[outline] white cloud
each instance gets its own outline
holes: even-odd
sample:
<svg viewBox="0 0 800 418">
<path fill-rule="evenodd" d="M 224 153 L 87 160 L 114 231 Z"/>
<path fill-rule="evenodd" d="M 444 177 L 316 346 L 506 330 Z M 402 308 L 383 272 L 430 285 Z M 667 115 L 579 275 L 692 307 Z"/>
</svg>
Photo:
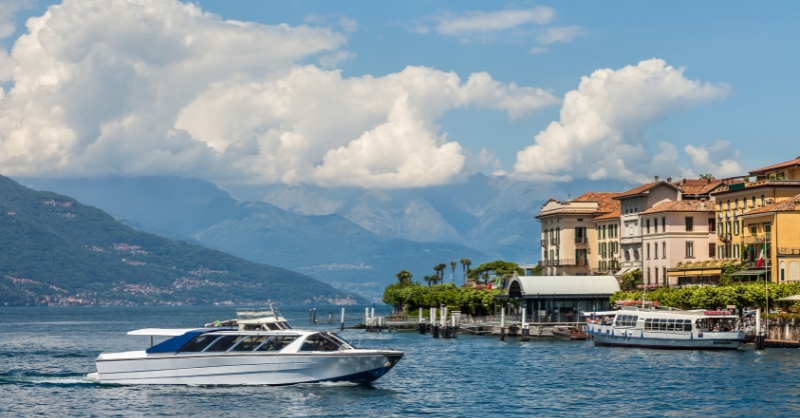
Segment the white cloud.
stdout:
<svg viewBox="0 0 800 418">
<path fill-rule="evenodd" d="M 13 88 L 0 98 L 0 172 L 7 175 L 177 174 L 221 181 L 344 184 L 371 187 L 408 187 L 447 183 L 465 171 L 465 151 L 441 132 L 436 122 L 450 109 L 461 107 L 502 110 L 512 119 L 558 102 L 551 94 L 540 89 L 500 83 L 484 73 L 473 74 L 463 83 L 456 74 L 418 66 L 380 77 L 369 76 L 342 78 L 341 73 L 301 64 L 316 58 L 330 67 L 353 55 L 340 49 L 347 37 L 324 27 L 270 25 L 224 20 L 191 4 L 160 0 L 114 1 L 68 1 L 49 8 L 44 16 L 28 20 L 29 33 L 16 40 L 11 61 L 13 73 Z"/>
<path fill-rule="evenodd" d="M 34 0 L 3 0 L 0 4 L 0 38 L 4 38 L 10 36 L 15 32 L 16 28 L 15 13 L 21 9 L 29 7 L 33 4 Z"/>
<path fill-rule="evenodd" d="M 539 46 L 535 47 L 532 47 L 529 53 L 535 55 L 535 54 L 544 53 L 548 52 L 548 48 L 544 47 L 540 47 Z"/>
<path fill-rule="evenodd" d="M 535 136 L 535 143 L 518 153 L 514 171 L 518 177 L 545 179 L 567 179 L 572 177 L 598 179 L 613 178 L 641 182 L 650 170 L 651 158 L 646 149 L 641 134 L 646 127 L 665 117 L 668 113 L 680 111 L 727 97 L 729 89 L 728 85 L 705 83 L 684 78 L 684 69 L 667 66 L 663 60 L 652 59 L 616 70 L 608 69 L 597 70 L 588 77 L 583 77 L 578 88 L 566 94 L 558 122 L 552 122 L 546 129 Z M 663 157 L 656 158 L 655 163 L 663 164 L 663 160 L 674 160 L 670 147 L 661 146 Z"/>
<path fill-rule="evenodd" d="M 321 56 L 318 61 L 322 67 L 327 69 L 336 68 L 340 63 L 351 60 L 357 56 L 357 54 L 347 51 L 337 51 L 337 52 Z"/>
<path fill-rule="evenodd" d="M 437 23 L 434 28 L 438 34 L 462 36 L 491 32 L 496 32 L 510 29 L 522 25 L 533 23 L 541 25 L 546 24 L 552 20 L 556 10 L 549 7 L 539 6 L 529 9 L 516 9 L 491 12 L 475 11 L 467 11 L 459 14 L 449 13 L 433 18 Z"/>
<path fill-rule="evenodd" d="M 691 163 L 692 170 L 697 173 L 704 174 L 712 174 L 718 178 L 730 177 L 743 174 L 745 170 L 739 161 L 740 155 L 739 151 L 732 148 L 730 142 L 722 139 L 717 139 L 710 145 L 703 145 L 696 147 L 692 145 L 686 145 L 683 150 L 689 155 Z"/>
<path fill-rule="evenodd" d="M 575 38 L 585 33 L 584 29 L 576 25 L 571 26 L 547 28 L 545 32 L 536 37 L 536 39 L 540 44 L 563 43 L 570 43 Z"/>
</svg>

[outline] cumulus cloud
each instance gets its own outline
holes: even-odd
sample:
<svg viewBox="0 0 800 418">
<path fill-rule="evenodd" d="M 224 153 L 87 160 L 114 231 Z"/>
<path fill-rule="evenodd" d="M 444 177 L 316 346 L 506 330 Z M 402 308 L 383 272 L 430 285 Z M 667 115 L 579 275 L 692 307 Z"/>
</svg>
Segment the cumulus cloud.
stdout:
<svg viewBox="0 0 800 418">
<path fill-rule="evenodd" d="M 563 43 L 569 43 L 577 37 L 584 34 L 585 32 L 583 28 L 576 25 L 571 26 L 547 28 L 545 32 L 536 37 L 536 39 L 540 44 Z"/>
<path fill-rule="evenodd" d="M 616 70 L 601 69 L 582 79 L 577 90 L 570 91 L 565 96 L 558 122 L 552 122 L 546 129 L 535 136 L 535 143 L 518 153 L 514 171 L 517 177 L 562 180 L 574 177 L 596 179 L 612 178 L 633 181 L 644 181 L 652 162 L 662 165 L 667 161 L 675 161 L 673 149 L 660 143 L 661 154 L 652 161 L 642 138 L 642 130 L 671 113 L 725 98 L 730 90 L 727 85 L 690 80 L 684 76 L 684 68 L 675 68 L 658 59 L 651 59 Z"/>
<path fill-rule="evenodd" d="M 409 27 L 409 31 L 421 34 L 426 34 L 430 32 L 429 23 L 438 34 L 467 37 L 474 35 L 482 36 L 511 29 L 532 23 L 543 25 L 551 21 L 555 13 L 554 9 L 544 6 L 538 6 L 530 9 L 513 9 L 489 12 L 479 11 L 466 11 L 461 13 L 445 12 L 437 16 L 432 16 L 422 19 L 427 23 L 417 23 Z"/>
<path fill-rule="evenodd" d="M 28 33 L 16 41 L 10 59 L 12 89 L 0 98 L 0 171 L 8 175 L 176 174 L 223 181 L 344 184 L 368 187 L 409 187 L 446 183 L 464 172 L 465 151 L 438 128 L 437 121 L 446 112 L 457 107 L 501 110 L 513 119 L 560 101 L 544 90 L 496 82 L 487 73 L 474 73 L 464 82 L 455 74 L 417 66 L 380 77 L 365 76 L 344 78 L 338 70 L 304 64 L 316 58 L 328 68 L 353 55 L 340 49 L 348 40 L 344 34 L 322 27 L 270 25 L 224 20 L 194 5 L 162 0 L 66 0 L 62 5 L 51 6 L 43 16 L 27 21 Z M 353 28 L 354 23 L 338 20 L 338 26 Z"/>
<path fill-rule="evenodd" d="M 691 167 L 694 172 L 702 174 L 712 174 L 718 178 L 730 177 L 742 174 L 744 170 L 739 160 L 740 156 L 740 152 L 732 148 L 729 141 L 721 139 L 716 139 L 712 144 L 696 146 L 686 145 L 683 150 L 689 155 L 691 163 Z"/>
<path fill-rule="evenodd" d="M 0 38 L 4 38 L 10 36 L 15 32 L 16 28 L 15 15 L 18 10 L 29 7 L 33 4 L 33 0 L 3 0 L 0 4 Z"/>
</svg>

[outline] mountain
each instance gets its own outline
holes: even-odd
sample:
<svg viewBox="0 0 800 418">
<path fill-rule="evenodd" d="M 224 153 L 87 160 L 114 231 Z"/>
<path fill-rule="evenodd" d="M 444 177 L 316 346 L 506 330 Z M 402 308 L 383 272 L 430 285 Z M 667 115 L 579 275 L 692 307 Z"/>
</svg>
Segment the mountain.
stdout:
<svg viewBox="0 0 800 418">
<path fill-rule="evenodd" d="M 267 299 L 286 304 L 311 303 L 360 302 L 364 300 L 297 272 L 243 260 L 232 255 L 138 231 L 117 221 L 107 213 L 69 197 L 54 193 L 33 191 L 8 178 L 0 176 L 0 301 L 4 305 L 44 304 L 126 304 L 191 303 L 200 304 L 229 301 L 247 303 L 262 303 Z M 216 215 L 212 212 L 207 214 L 194 214 L 193 222 L 207 222 Z M 133 210 L 142 210 L 144 203 L 130 205 Z M 212 206 L 220 199 L 214 198 L 208 203 Z"/>
</svg>

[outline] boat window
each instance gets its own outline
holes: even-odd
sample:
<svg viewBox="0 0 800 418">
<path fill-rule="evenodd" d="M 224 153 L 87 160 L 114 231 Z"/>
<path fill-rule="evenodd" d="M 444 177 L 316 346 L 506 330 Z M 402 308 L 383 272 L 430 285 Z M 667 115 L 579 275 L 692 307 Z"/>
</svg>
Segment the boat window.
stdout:
<svg viewBox="0 0 800 418">
<path fill-rule="evenodd" d="M 693 329 L 692 328 L 691 320 L 684 320 L 683 329 L 685 331 L 689 332 Z"/>
<path fill-rule="evenodd" d="M 241 339 L 239 343 L 233 347 L 232 347 L 230 351 L 236 351 L 234 352 L 245 351 L 253 351 L 257 347 L 267 340 L 268 336 L 246 336 L 245 338 Z"/>
<path fill-rule="evenodd" d="M 651 330 L 652 324 L 652 320 L 651 318 L 647 318 L 645 321 L 644 328 L 646 330 Z"/>
<path fill-rule="evenodd" d="M 280 330 L 280 328 L 277 324 L 273 323 L 267 323 L 269 324 L 265 324 L 268 328 L 270 330 Z"/>
<path fill-rule="evenodd" d="M 276 336 L 260 346 L 255 351 L 280 351 L 292 342 L 298 338 L 298 336 Z"/>
<path fill-rule="evenodd" d="M 698 319 L 696 322 L 697 327 L 699 330 L 703 330 L 707 331 L 708 329 L 708 323 L 706 319 Z"/>
<path fill-rule="evenodd" d="M 221 352 L 226 351 L 230 348 L 244 336 L 238 335 L 227 335 L 223 336 L 215 341 L 204 351 L 207 352 Z"/>
<path fill-rule="evenodd" d="M 219 335 L 200 334 L 196 337 L 190 341 L 178 350 L 178 352 L 200 352 L 208 345 L 219 337 Z"/>
<path fill-rule="evenodd" d="M 670 331 L 674 331 L 675 329 L 675 319 L 669 319 L 667 325 L 667 330 Z"/>
<path fill-rule="evenodd" d="M 284 322 L 282 323 L 285 329 L 292 329 L 292 328 L 288 322 Z"/>
<path fill-rule="evenodd" d="M 664 331 L 666 330 L 666 325 L 667 323 L 665 318 L 661 318 L 659 321 L 659 330 Z"/>
<path fill-rule="evenodd" d="M 615 326 L 622 326 L 623 322 L 624 315 L 618 315 L 616 318 L 615 322 Z"/>
<path fill-rule="evenodd" d="M 349 342 L 344 339 L 333 333 L 328 333 L 324 335 L 328 336 L 327 337 L 332 339 L 340 345 L 340 349 L 351 349 L 354 347 Z"/>
<path fill-rule="evenodd" d="M 331 339 L 328 338 L 320 334 L 316 334 L 308 337 L 303 344 L 300 351 L 335 351 L 339 350 L 339 344 Z"/>
</svg>

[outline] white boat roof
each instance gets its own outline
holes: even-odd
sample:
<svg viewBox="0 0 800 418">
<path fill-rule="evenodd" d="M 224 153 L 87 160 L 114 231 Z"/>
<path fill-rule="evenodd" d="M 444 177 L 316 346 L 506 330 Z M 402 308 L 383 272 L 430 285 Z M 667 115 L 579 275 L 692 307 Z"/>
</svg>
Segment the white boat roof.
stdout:
<svg viewBox="0 0 800 418">
<path fill-rule="evenodd" d="M 589 312 L 585 312 L 580 315 L 588 316 L 592 316 L 593 315 L 598 316 L 602 316 L 615 315 L 621 311 L 605 311 Z"/>
<path fill-rule="evenodd" d="M 179 336 L 191 331 L 196 330 L 201 328 L 174 329 L 147 328 L 145 329 L 141 329 L 130 331 L 126 334 L 132 336 Z"/>
</svg>

